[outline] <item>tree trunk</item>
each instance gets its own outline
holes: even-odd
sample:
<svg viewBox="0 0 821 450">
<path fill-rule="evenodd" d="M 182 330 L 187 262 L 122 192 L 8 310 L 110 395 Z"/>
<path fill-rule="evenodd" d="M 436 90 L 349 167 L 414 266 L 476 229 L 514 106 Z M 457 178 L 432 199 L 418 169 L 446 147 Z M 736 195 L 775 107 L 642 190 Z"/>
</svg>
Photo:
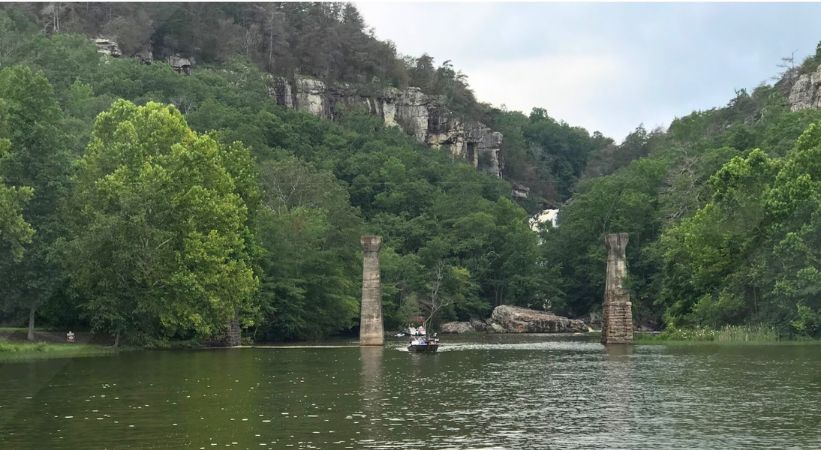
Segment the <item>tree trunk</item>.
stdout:
<svg viewBox="0 0 821 450">
<path fill-rule="evenodd" d="M 27 340 L 31 341 L 35 340 L 34 330 L 35 322 L 35 318 L 36 308 L 33 304 L 30 309 L 29 320 L 28 327 Z"/>
<path fill-rule="evenodd" d="M 117 348 L 119 347 L 120 335 L 120 334 L 118 331 L 115 335 L 115 338 L 114 347 Z"/>
</svg>

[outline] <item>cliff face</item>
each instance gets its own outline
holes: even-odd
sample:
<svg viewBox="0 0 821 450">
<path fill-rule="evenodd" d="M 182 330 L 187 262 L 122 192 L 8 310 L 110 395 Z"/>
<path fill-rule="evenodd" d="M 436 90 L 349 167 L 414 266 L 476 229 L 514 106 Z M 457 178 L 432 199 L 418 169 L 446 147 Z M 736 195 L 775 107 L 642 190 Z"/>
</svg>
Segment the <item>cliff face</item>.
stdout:
<svg viewBox="0 0 821 450">
<path fill-rule="evenodd" d="M 791 110 L 796 111 L 809 108 L 817 108 L 821 107 L 821 66 L 819 66 L 815 72 L 798 76 L 795 80 L 790 90 L 788 99 Z"/>
<path fill-rule="evenodd" d="M 278 104 L 330 120 L 334 119 L 345 108 L 360 107 L 383 120 L 386 126 L 399 127 L 420 142 L 433 148 L 447 150 L 453 156 L 465 159 L 478 169 L 486 171 L 496 176 L 501 176 L 500 151 L 503 137 L 501 133 L 492 131 L 479 121 L 463 121 L 446 108 L 438 97 L 426 95 L 419 88 L 409 87 L 405 89 L 387 88 L 374 95 L 362 95 L 346 84 L 328 86 L 322 81 L 307 77 L 296 77 L 292 79 L 271 77 L 269 92 Z"/>
<path fill-rule="evenodd" d="M 402 89 L 389 87 L 374 95 L 362 95 L 351 86 L 344 83 L 328 86 L 323 81 L 309 77 L 297 76 L 292 79 L 269 76 L 269 95 L 280 105 L 333 121 L 344 108 L 360 107 L 383 120 L 386 126 L 400 128 L 420 142 L 433 148 L 447 150 L 452 156 L 465 159 L 478 169 L 500 177 L 502 168 L 500 154 L 503 136 L 477 121 L 466 121 L 459 118 L 445 107 L 441 98 L 425 94 L 417 87 Z M 179 73 L 190 74 L 195 63 L 193 59 L 174 54 L 166 60 Z M 122 56 L 116 41 L 99 37 L 94 40 L 99 53 L 115 57 Z M 146 56 L 137 55 L 144 63 L 151 63 L 153 59 L 149 51 Z"/>
</svg>

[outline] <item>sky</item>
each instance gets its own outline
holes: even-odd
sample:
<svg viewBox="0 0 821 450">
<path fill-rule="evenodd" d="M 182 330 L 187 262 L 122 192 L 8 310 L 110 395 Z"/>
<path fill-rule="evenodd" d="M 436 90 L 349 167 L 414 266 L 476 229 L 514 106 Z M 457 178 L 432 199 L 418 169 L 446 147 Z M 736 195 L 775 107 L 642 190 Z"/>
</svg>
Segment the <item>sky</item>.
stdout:
<svg viewBox="0 0 821 450">
<path fill-rule="evenodd" d="M 813 52 L 821 37 L 821 4 L 753 4 L 521 3 L 388 3 L 356 2 L 357 7 L 378 38 L 393 41 L 401 55 L 418 56 L 427 52 L 437 64 L 450 59 L 455 69 L 464 72 L 479 101 L 528 113 L 534 107 L 544 107 L 552 117 L 605 134 L 619 141 L 641 123 L 647 128 L 666 127 L 673 119 L 693 112 L 726 105 L 738 89 L 753 89 L 779 73 L 781 58 L 795 54 L 796 65 Z"/>
</svg>

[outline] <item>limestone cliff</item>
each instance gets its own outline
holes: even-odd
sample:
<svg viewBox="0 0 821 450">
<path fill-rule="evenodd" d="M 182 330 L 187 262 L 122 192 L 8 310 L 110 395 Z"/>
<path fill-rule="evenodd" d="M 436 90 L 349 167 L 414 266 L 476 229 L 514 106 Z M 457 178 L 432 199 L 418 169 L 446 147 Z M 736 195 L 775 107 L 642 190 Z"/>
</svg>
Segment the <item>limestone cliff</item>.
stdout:
<svg viewBox="0 0 821 450">
<path fill-rule="evenodd" d="M 821 65 L 814 72 L 800 75 L 793 78 L 793 83 L 790 89 L 788 99 L 789 104 L 792 111 L 796 111 L 809 108 L 817 108 L 821 107 Z"/>
<path fill-rule="evenodd" d="M 399 127 L 419 141 L 433 148 L 448 150 L 452 156 L 468 160 L 473 166 L 497 176 L 501 176 L 500 151 L 503 137 L 501 133 L 493 131 L 480 122 L 461 119 L 443 105 L 442 99 L 423 93 L 419 88 L 411 87 L 400 89 L 389 87 L 371 95 L 363 95 L 348 84 L 328 85 L 321 81 L 310 77 L 299 76 L 292 79 L 272 76 L 269 80 L 269 93 L 278 104 L 333 121 L 345 108 L 360 107 L 383 120 L 386 126 Z"/>
<path fill-rule="evenodd" d="M 386 126 L 399 127 L 418 141 L 433 148 L 446 150 L 454 157 L 465 159 L 478 169 L 500 177 L 502 168 L 500 154 L 503 136 L 477 121 L 463 119 L 447 109 L 442 98 L 426 94 L 416 87 L 401 89 L 387 87 L 374 94 L 365 95 L 346 83 L 327 85 L 321 80 L 304 76 L 296 76 L 292 78 L 276 77 L 268 75 L 268 94 L 280 105 L 306 112 L 333 121 L 345 108 L 360 107 L 383 120 Z M 193 57 L 186 57 L 174 53 L 166 60 L 176 72 L 190 75 L 195 62 Z M 123 55 L 116 41 L 102 37 L 93 39 L 98 52 L 115 57 Z M 150 64 L 154 59 L 150 52 L 133 55 Z"/>
</svg>

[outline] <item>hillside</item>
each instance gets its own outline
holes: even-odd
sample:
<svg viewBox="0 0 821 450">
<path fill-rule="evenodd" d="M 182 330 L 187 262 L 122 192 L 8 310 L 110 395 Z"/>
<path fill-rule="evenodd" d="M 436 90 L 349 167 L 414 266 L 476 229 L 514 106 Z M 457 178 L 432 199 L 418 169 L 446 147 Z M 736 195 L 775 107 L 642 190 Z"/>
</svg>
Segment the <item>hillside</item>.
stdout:
<svg viewBox="0 0 821 450">
<path fill-rule="evenodd" d="M 553 299 L 554 308 L 577 314 L 598 310 L 598 295 L 605 281 L 599 263 L 606 255 L 600 238 L 605 232 L 630 232 L 630 243 L 627 249 L 634 314 L 645 327 L 716 328 L 726 325 L 766 325 L 785 335 L 817 336 L 821 329 L 821 271 L 821 161 L 819 133 L 819 56 L 813 55 L 798 69 L 788 71 L 772 86 L 763 84 L 750 93 L 742 90 L 724 107 L 696 112 L 673 121 L 668 130 L 648 132 L 641 128 L 626 138 L 624 143 L 613 151 L 599 153 L 587 163 L 586 174 L 568 206 L 560 212 L 560 227 L 546 234 L 543 249 L 559 292 Z"/>
<path fill-rule="evenodd" d="M 653 329 L 763 325 L 790 336 L 818 336 L 820 325 L 821 174 L 818 135 L 821 57 L 813 55 L 774 84 L 740 92 L 725 106 L 677 118 L 666 131 L 638 128 L 621 143 L 552 118 L 540 107 L 525 115 L 477 103 L 464 77 L 447 62 L 435 67 L 430 56 L 401 57 L 393 46 L 372 37 L 353 6 L 345 4 L 3 4 L 0 8 L 0 226 L 2 321 L 90 328 L 143 345 L 164 345 L 169 341 L 215 339 L 231 322 L 258 339 L 303 339 L 353 332 L 357 325 L 360 234 L 383 235 L 382 261 L 386 327 L 399 327 L 431 308 L 432 295 L 452 300 L 442 320 L 483 318 L 499 304 L 539 307 L 574 316 L 597 315 L 603 289 L 604 233 L 629 232 L 629 282 L 637 324 Z M 526 221 L 536 210 L 562 205 L 558 226 L 534 235 Z"/>
<path fill-rule="evenodd" d="M 527 116 L 517 112 L 506 112 L 478 102 L 468 84 L 467 77 L 446 61 L 436 67 L 430 56 L 401 56 L 392 43 L 376 40 L 353 5 L 340 3 L 139 3 L 53 3 L 2 5 L 13 20 L 17 16 L 48 34 L 78 33 L 107 43 L 100 50 L 120 56 L 137 58 L 144 62 L 168 62 L 185 71 L 224 65 L 241 59 L 250 62 L 271 76 L 268 93 L 280 104 L 334 120 L 350 109 L 367 111 L 383 119 L 387 126 L 399 126 L 422 143 L 468 161 L 478 168 L 523 186 L 516 198 L 532 212 L 567 199 L 591 154 L 613 143 L 603 136 L 550 118 L 543 109 Z"/>
<path fill-rule="evenodd" d="M 360 277 L 359 235 L 374 232 L 384 237 L 382 260 L 386 326 L 397 327 L 426 310 L 432 282 L 455 301 L 442 318 L 483 317 L 496 303 L 534 304 L 542 294 L 535 235 L 527 228 L 527 212 L 510 200 L 510 184 L 479 171 L 441 151 L 431 151 L 404 132 L 367 113 L 352 111 L 331 121 L 278 105 L 269 94 L 271 76 L 244 60 L 198 66 L 187 77 L 164 63 L 145 64 L 137 58 L 113 58 L 102 54 L 87 36 L 65 33 L 45 33 L 12 6 L 5 5 L 0 17 L 0 42 L 11 44 L 0 53 L 0 135 L 4 156 L 1 160 L 4 216 L 14 220 L 3 222 L 2 293 L 3 321 L 17 325 L 26 320 L 50 326 L 88 327 L 138 344 L 160 345 L 171 340 L 210 339 L 222 332 L 229 321 L 235 321 L 258 339 L 302 339 L 351 332 L 356 326 Z"/>
</svg>

